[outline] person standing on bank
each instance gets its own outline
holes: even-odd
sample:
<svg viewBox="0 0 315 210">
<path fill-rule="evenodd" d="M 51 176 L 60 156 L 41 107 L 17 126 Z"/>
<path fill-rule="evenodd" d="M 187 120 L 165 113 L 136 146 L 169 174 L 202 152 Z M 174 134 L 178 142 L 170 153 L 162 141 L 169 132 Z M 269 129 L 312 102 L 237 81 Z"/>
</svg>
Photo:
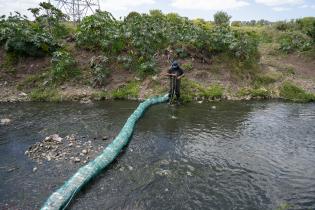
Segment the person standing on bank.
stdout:
<svg viewBox="0 0 315 210">
<path fill-rule="evenodd" d="M 170 89 L 169 93 L 170 103 L 174 97 L 174 93 L 175 94 L 177 102 L 179 101 L 180 97 L 180 83 L 181 79 L 184 75 L 184 73 L 182 69 L 179 65 L 177 61 L 173 61 L 171 67 L 168 71 L 166 75 L 167 76 L 169 76 L 170 80 Z"/>
</svg>

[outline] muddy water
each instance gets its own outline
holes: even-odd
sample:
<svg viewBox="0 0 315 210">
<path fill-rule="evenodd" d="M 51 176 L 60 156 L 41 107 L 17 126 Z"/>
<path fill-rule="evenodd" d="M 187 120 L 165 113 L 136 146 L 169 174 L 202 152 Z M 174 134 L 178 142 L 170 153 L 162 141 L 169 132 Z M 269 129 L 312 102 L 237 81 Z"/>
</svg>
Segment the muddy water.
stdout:
<svg viewBox="0 0 315 210">
<path fill-rule="evenodd" d="M 118 160 L 79 193 L 68 209 L 265 209 L 275 209 L 284 203 L 292 209 L 315 209 L 315 104 L 300 104 L 277 102 L 219 102 L 208 104 L 191 104 L 174 108 L 164 104 L 150 108 L 138 124 L 131 141 Z M 39 165 L 24 155 L 25 150 L 32 144 L 55 132 L 62 136 L 75 134 L 85 140 L 93 140 L 96 145 L 107 145 L 110 141 L 101 141 L 102 136 L 107 135 L 111 140 L 116 134 L 138 103 L 118 101 L 108 101 L 89 104 L 63 103 L 59 104 L 47 103 L 0 104 L 0 118 L 12 118 L 11 124 L 0 127 L 0 209 L 38 209 L 48 196 L 78 169 L 79 165 L 65 161 L 57 162 L 52 161 Z M 38 169 L 34 174 L 32 170 L 36 165 Z"/>
</svg>

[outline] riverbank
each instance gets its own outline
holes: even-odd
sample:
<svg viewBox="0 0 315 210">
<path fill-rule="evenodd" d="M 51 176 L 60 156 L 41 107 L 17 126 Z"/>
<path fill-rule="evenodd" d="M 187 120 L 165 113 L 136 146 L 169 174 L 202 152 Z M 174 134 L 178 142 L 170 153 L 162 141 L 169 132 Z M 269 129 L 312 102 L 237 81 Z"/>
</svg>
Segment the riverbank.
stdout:
<svg viewBox="0 0 315 210">
<path fill-rule="evenodd" d="M 221 100 L 278 99 L 286 99 L 294 101 L 303 102 L 314 101 L 315 85 L 315 61 L 310 58 L 300 54 L 286 55 L 274 55 L 268 50 L 268 46 L 260 47 L 262 55 L 258 64 L 247 73 L 245 69 L 235 64 L 230 58 L 223 56 L 218 56 L 207 62 L 202 62 L 193 58 L 183 59 L 179 59 L 186 75 L 182 82 L 182 98 L 184 102 L 196 101 Z M 89 81 L 88 68 L 89 64 L 85 61 L 94 56 L 90 52 L 78 50 L 76 60 L 80 63 L 82 74 L 78 77 L 60 84 L 52 84 L 49 75 L 49 69 L 50 63 L 45 59 L 31 59 L 27 58 L 21 59 L 15 66 L 15 74 L 5 71 L 1 71 L 0 90 L 0 102 L 37 101 L 48 101 L 52 102 L 69 101 L 78 101 L 82 103 L 88 103 L 91 101 L 109 99 L 142 100 L 155 95 L 160 95 L 168 92 L 168 79 L 162 76 L 163 72 L 167 69 L 169 65 L 165 58 L 166 55 L 161 55 L 157 64 L 158 74 L 154 74 L 143 77 L 139 77 L 136 73 L 122 69 L 114 69 L 107 83 L 104 87 L 94 87 Z"/>
</svg>

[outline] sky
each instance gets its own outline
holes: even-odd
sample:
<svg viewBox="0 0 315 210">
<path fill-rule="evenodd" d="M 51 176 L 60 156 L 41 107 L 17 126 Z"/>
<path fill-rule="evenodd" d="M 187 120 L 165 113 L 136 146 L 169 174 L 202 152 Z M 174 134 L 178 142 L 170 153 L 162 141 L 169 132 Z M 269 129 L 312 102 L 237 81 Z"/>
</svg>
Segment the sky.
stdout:
<svg viewBox="0 0 315 210">
<path fill-rule="evenodd" d="M 213 20 L 213 14 L 217 11 L 222 10 L 227 12 L 232 16 L 232 20 L 256 20 L 263 19 L 271 21 L 283 20 L 287 20 L 309 16 L 315 16 L 315 0 L 100 0 L 101 9 L 110 12 L 117 18 L 126 16 L 129 12 L 134 11 L 142 13 L 146 13 L 151 9 L 158 9 L 165 13 L 174 12 L 192 19 L 197 18 L 202 18 L 206 20 Z M 28 8 L 35 7 L 43 0 L 0 0 L 0 15 L 7 15 L 13 11 L 17 11 L 30 16 L 30 15 L 27 11 Z M 54 4 L 54 0 L 50 1 Z"/>
</svg>

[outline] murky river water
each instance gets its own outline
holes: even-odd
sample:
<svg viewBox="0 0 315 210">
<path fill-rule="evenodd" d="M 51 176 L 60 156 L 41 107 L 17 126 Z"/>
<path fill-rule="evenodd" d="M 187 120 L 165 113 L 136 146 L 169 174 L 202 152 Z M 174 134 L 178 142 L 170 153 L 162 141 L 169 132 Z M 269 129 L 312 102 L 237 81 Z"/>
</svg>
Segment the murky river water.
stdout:
<svg viewBox="0 0 315 210">
<path fill-rule="evenodd" d="M 219 102 L 206 104 L 190 104 L 174 108 L 164 104 L 151 107 L 139 122 L 130 143 L 116 161 L 111 166 L 80 192 L 71 204 L 70 209 L 262 209 L 275 209 L 284 203 L 291 209 L 315 209 L 315 104 L 299 104 L 279 102 Z M 39 165 L 24 155 L 25 150 L 34 143 L 55 132 L 62 136 L 74 134 L 90 139 L 98 139 L 105 135 L 113 137 L 117 134 L 127 118 L 133 111 L 138 103 L 119 101 L 105 101 L 90 105 L 71 103 L 63 103 L 59 104 L 47 103 L 0 104 L 0 118 L 10 118 L 13 122 L 7 126 L 0 126 L 0 209 L 38 209 L 50 194 L 78 169 L 78 164 L 52 161 Z M 32 170 L 35 165 L 39 168 L 34 174 Z M 105 145 L 110 142 L 94 140 Z"/>
</svg>

